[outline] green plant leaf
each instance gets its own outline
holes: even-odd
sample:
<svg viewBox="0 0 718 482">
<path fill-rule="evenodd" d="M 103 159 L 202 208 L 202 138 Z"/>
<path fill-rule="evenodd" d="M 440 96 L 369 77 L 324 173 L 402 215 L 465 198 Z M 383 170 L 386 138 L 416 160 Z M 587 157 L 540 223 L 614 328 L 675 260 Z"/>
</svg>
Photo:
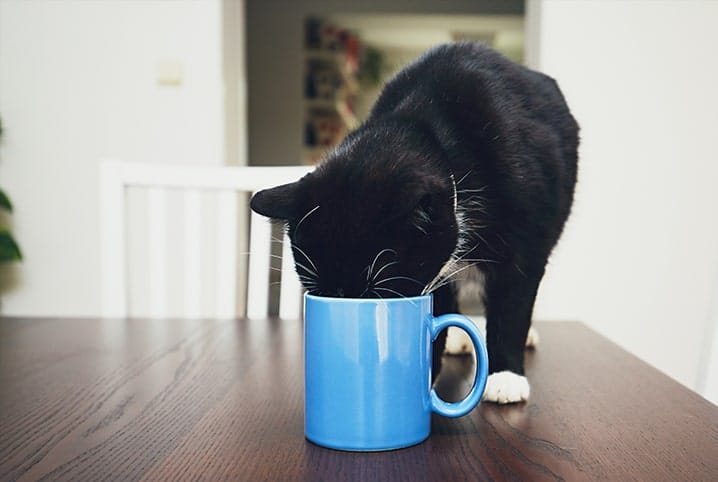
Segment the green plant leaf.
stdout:
<svg viewBox="0 0 718 482">
<path fill-rule="evenodd" d="M 12 204 L 10 200 L 1 188 L 0 191 L 0 208 L 2 208 L 10 212 L 12 212 Z"/>
<path fill-rule="evenodd" d="M 22 259 L 22 255 L 20 251 L 19 247 L 10 233 L 4 230 L 0 232 L 0 262 L 13 261 L 18 261 Z"/>
</svg>

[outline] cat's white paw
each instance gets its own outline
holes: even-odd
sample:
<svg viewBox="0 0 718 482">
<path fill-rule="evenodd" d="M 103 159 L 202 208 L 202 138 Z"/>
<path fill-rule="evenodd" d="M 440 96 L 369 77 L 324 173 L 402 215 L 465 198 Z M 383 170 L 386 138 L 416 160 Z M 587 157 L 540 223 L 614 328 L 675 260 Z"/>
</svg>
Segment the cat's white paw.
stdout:
<svg viewBox="0 0 718 482">
<path fill-rule="evenodd" d="M 530 388 L 527 378 L 510 371 L 503 371 L 489 375 L 483 396 L 483 400 L 496 403 L 503 404 L 525 401 L 529 398 Z"/>
<path fill-rule="evenodd" d="M 539 343 L 539 339 L 540 341 L 539 335 L 536 329 L 532 326 L 531 326 L 528 333 L 525 346 L 531 348 L 535 348 Z"/>
<path fill-rule="evenodd" d="M 446 355 L 464 355 L 473 353 L 473 342 L 467 333 L 463 329 L 452 326 L 448 328 L 448 331 L 445 350 Z"/>
</svg>

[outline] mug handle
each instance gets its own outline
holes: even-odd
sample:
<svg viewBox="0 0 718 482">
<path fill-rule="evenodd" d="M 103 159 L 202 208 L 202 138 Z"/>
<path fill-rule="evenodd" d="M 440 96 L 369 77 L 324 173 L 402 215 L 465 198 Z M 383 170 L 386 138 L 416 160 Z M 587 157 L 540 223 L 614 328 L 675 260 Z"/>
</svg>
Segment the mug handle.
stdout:
<svg viewBox="0 0 718 482">
<path fill-rule="evenodd" d="M 461 401 L 450 403 L 441 399 L 432 387 L 430 395 L 432 410 L 437 414 L 448 417 L 458 417 L 468 414 L 480 401 L 485 388 L 488 375 L 488 356 L 482 334 L 473 322 L 465 316 L 458 314 L 446 314 L 432 318 L 431 329 L 432 340 L 435 340 L 440 331 L 450 326 L 456 326 L 467 332 L 473 343 L 476 352 L 477 366 L 473 386 L 467 396 Z"/>
</svg>

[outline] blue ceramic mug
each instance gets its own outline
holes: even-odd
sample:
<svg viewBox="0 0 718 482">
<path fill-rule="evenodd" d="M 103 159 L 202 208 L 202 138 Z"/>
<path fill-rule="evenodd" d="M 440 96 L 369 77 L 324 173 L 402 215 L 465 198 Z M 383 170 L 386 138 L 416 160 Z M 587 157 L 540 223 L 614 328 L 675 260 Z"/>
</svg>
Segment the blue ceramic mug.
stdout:
<svg viewBox="0 0 718 482">
<path fill-rule="evenodd" d="M 418 444 L 430 435 L 431 412 L 450 417 L 459 417 L 471 411 L 479 402 L 485 388 L 488 370 L 488 357 L 481 333 L 469 319 L 459 314 L 448 314 L 436 317 L 432 315 L 432 295 L 407 298 L 383 299 L 356 299 L 320 297 L 307 294 L 305 300 L 304 344 L 305 348 L 305 434 L 307 439 L 319 445 L 340 450 L 365 451 L 391 450 Z M 448 403 L 440 399 L 431 387 L 432 343 L 440 331 L 450 326 L 456 326 L 466 331 L 472 339 L 477 356 L 477 368 L 473 387 L 464 399 L 455 403 Z"/>
</svg>

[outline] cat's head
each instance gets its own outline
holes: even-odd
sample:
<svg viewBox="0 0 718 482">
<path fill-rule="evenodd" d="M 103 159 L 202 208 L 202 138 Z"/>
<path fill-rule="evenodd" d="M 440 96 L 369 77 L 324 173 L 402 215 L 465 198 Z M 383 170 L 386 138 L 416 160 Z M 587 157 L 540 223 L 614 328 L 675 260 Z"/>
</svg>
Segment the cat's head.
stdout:
<svg viewBox="0 0 718 482">
<path fill-rule="evenodd" d="M 386 124 L 370 128 L 364 127 L 352 134 L 312 172 L 297 182 L 258 192 L 251 200 L 251 208 L 258 213 L 284 222 L 291 242 L 297 271 L 303 284 L 310 293 L 324 296 L 343 297 L 387 298 L 418 295 L 434 279 L 455 248 L 458 234 L 455 213 L 455 186 L 438 147 L 429 134 L 416 126 Z"/>
</svg>

